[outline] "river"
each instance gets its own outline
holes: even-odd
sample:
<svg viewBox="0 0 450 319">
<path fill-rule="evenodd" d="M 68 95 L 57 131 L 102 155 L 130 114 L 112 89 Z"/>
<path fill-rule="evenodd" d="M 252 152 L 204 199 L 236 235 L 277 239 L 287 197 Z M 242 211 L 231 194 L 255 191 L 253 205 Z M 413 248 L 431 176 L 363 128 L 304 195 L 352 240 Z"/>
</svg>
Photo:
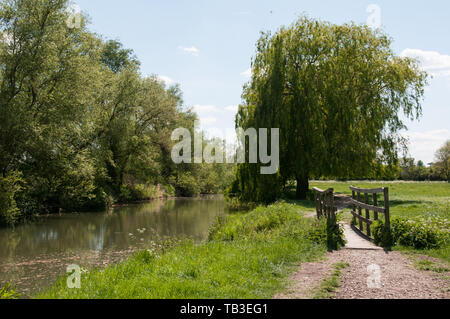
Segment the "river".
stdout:
<svg viewBox="0 0 450 319">
<path fill-rule="evenodd" d="M 0 288 L 10 281 L 26 297 L 46 287 L 55 281 L 57 277 L 65 273 L 68 265 L 75 264 L 85 268 L 100 267 L 123 260 L 136 251 L 150 247 L 164 238 L 190 238 L 197 241 L 206 239 L 210 228 L 219 217 L 228 213 L 223 196 L 212 196 L 193 199 L 173 199 L 152 201 L 148 203 L 116 207 L 111 210 L 97 213 L 65 214 L 40 218 L 38 221 L 13 228 L 0 228 Z"/>
</svg>

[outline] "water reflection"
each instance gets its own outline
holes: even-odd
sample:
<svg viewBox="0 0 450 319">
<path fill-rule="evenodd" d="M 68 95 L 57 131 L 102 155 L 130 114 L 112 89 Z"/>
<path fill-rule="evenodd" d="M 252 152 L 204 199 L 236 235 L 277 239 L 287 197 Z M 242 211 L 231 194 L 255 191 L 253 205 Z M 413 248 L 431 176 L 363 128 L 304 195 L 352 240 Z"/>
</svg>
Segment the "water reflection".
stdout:
<svg viewBox="0 0 450 319">
<path fill-rule="evenodd" d="M 147 246 L 156 239 L 163 237 L 179 238 L 188 237 L 198 240 L 206 238 L 210 227 L 218 217 L 226 213 L 224 200 L 220 197 L 197 199 L 179 199 L 155 201 L 150 203 L 118 207 L 109 212 L 82 214 L 68 214 L 45 218 L 36 223 L 21 226 L 14 229 L 0 229 L 0 285 L 10 280 L 25 292 L 35 291 L 38 287 L 42 287 L 54 280 L 58 274 L 64 273 L 65 267 L 72 262 L 87 266 L 99 266 L 109 263 L 118 261 L 128 256 L 132 252 Z"/>
</svg>

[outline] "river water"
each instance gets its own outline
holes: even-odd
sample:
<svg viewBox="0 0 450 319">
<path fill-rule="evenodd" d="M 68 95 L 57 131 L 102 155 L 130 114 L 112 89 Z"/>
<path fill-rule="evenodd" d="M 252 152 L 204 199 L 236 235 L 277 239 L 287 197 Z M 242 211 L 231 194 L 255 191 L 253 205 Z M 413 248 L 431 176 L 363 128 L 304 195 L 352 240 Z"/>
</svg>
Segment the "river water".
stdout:
<svg viewBox="0 0 450 319">
<path fill-rule="evenodd" d="M 0 228 L 0 287 L 11 281 L 24 296 L 29 296 L 54 282 L 58 276 L 64 274 L 68 265 L 76 264 L 82 267 L 100 267 L 123 260 L 135 251 L 152 247 L 156 242 L 166 238 L 190 238 L 199 241 L 207 238 L 209 229 L 219 217 L 228 213 L 223 197 L 214 196 L 195 199 L 179 199 L 159 200 L 143 204 L 122 206 L 100 213 L 66 214 L 41 218 L 36 222 L 14 228 Z"/>
</svg>

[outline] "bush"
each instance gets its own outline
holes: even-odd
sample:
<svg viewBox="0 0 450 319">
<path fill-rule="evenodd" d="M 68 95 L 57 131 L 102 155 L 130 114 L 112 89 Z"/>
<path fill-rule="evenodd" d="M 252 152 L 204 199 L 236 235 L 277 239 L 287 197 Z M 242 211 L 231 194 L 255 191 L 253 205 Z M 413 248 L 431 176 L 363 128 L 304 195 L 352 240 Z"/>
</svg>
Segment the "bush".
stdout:
<svg viewBox="0 0 450 319">
<path fill-rule="evenodd" d="M 329 251 L 339 250 L 341 247 L 345 246 L 346 242 L 345 240 L 343 227 L 339 224 L 338 219 L 339 219 L 337 214 L 333 214 L 327 218 L 326 226 L 327 240 L 327 246 Z"/>
<path fill-rule="evenodd" d="M 394 241 L 399 243 L 400 245 L 412 247 L 419 249 L 427 249 L 438 248 L 444 245 L 448 238 L 448 233 L 444 232 L 429 225 L 416 221 L 398 218 L 393 220 L 392 225 L 392 230 Z"/>
<path fill-rule="evenodd" d="M 416 249 L 427 249 L 440 248 L 449 242 L 449 235 L 447 231 L 444 231 L 433 226 L 419 221 L 410 220 L 405 218 L 393 218 L 391 221 L 391 229 L 392 243 L 408 247 L 412 247 Z M 375 243 L 378 245 L 382 243 L 383 237 L 384 223 L 381 221 L 377 221 L 372 227 L 375 239 Z"/>
<path fill-rule="evenodd" d="M 136 186 L 135 184 L 135 190 L 137 194 L 138 200 L 147 200 L 159 198 L 162 196 L 161 192 L 158 186 L 141 184 L 137 184 Z"/>
<path fill-rule="evenodd" d="M 134 185 L 122 185 L 121 189 L 121 193 L 118 199 L 122 202 L 142 201 L 155 199 L 165 197 L 170 197 L 174 196 L 175 192 L 173 187 L 169 185 L 166 186 L 141 184 Z"/>
<path fill-rule="evenodd" d="M 108 209 L 112 207 L 115 202 L 115 198 L 110 194 L 105 191 L 104 189 L 100 188 L 96 189 L 96 194 L 94 199 L 91 204 L 93 208 L 97 208 Z"/>
<path fill-rule="evenodd" d="M 176 189 L 177 196 L 186 197 L 194 197 L 200 194 L 200 186 L 198 185 L 198 181 L 189 173 L 188 173 L 180 175 L 179 177 L 175 187 Z"/>
<path fill-rule="evenodd" d="M 174 197 L 176 194 L 175 189 L 172 185 L 168 184 L 166 185 L 162 185 L 161 188 L 162 188 L 164 197 Z"/>
<path fill-rule="evenodd" d="M 129 202 L 136 201 L 138 197 L 138 194 L 136 190 L 130 185 L 122 185 L 120 189 L 119 201 L 122 202 Z"/>
<path fill-rule="evenodd" d="M 14 225 L 18 222 L 21 216 L 21 212 L 17 206 L 16 201 L 16 195 L 21 191 L 23 182 L 22 178 L 22 174 L 19 172 L 11 172 L 5 177 L 0 177 L 0 224 Z"/>
<path fill-rule="evenodd" d="M 375 244 L 382 247 L 389 248 L 396 244 L 392 236 L 392 229 L 390 229 L 386 228 L 384 223 L 382 221 L 378 220 L 371 225 L 371 230 L 373 234 Z"/>
</svg>

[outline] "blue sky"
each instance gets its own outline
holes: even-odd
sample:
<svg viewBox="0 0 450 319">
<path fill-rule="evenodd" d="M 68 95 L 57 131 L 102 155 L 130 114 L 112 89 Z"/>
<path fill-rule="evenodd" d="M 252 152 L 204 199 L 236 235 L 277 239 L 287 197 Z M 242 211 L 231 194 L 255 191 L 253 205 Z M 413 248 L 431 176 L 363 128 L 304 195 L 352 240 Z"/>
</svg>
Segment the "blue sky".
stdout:
<svg viewBox="0 0 450 319">
<path fill-rule="evenodd" d="M 213 133 L 212 127 L 221 130 L 234 127 L 234 111 L 241 100 L 242 86 L 248 79 L 247 75 L 260 31 L 265 30 L 275 30 L 282 25 L 288 25 L 303 13 L 311 17 L 338 23 L 351 22 L 366 23 L 371 13 L 366 11 L 372 3 L 380 7 L 380 21 L 383 29 L 394 39 L 393 48 L 397 54 L 412 56 L 421 59 L 423 68 L 435 75 L 426 91 L 426 97 L 423 104 L 424 114 L 420 122 L 408 123 L 409 131 L 404 133 L 411 138 L 410 155 L 427 162 L 432 162 L 435 152 L 450 136 L 450 103 L 448 99 L 450 88 L 450 1 L 357 1 L 243 0 L 171 0 L 167 1 L 159 0 L 76 0 L 75 2 L 91 19 L 90 29 L 101 34 L 106 38 L 119 40 L 127 47 L 133 49 L 141 62 L 143 74 L 157 74 L 168 83 L 179 83 L 184 93 L 185 104 L 196 107 L 202 121 L 202 127 Z"/>
</svg>

